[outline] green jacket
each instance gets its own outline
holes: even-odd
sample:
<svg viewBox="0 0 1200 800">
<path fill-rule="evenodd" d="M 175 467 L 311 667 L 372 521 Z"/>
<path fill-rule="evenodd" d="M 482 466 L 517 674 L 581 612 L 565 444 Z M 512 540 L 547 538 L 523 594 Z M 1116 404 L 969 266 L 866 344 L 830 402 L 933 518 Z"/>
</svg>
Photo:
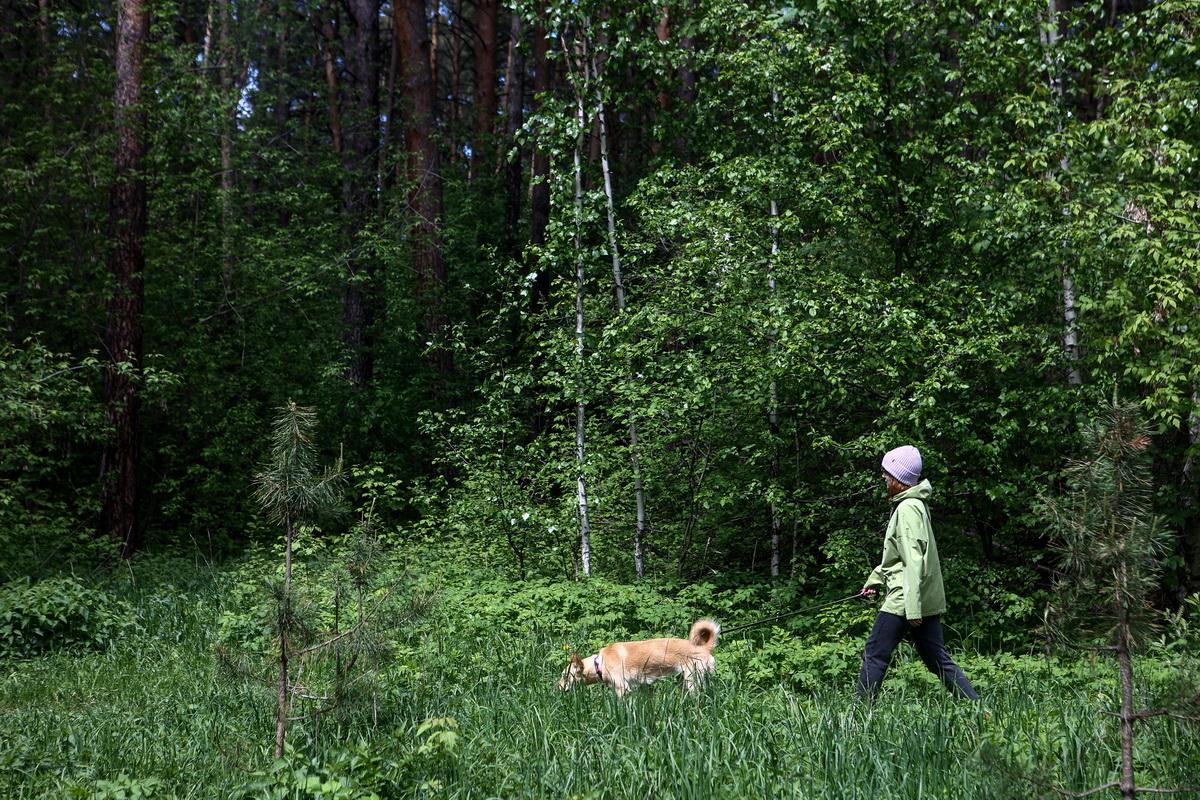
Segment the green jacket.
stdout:
<svg viewBox="0 0 1200 800">
<path fill-rule="evenodd" d="M 895 506 L 886 531 L 881 564 L 873 570 L 864 587 L 880 589 L 884 595 L 882 611 L 905 617 L 910 620 L 941 614 L 946 610 L 945 596 L 937 548 L 926 503 L 933 491 L 928 479 L 918 484 L 896 495 L 892 501 Z"/>
</svg>

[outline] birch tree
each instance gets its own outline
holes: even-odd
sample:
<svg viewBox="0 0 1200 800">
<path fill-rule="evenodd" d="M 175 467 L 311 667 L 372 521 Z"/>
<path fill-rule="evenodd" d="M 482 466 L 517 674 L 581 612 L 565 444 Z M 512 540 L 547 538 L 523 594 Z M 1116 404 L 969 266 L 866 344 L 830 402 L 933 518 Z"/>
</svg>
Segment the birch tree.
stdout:
<svg viewBox="0 0 1200 800">
<path fill-rule="evenodd" d="M 505 135 L 503 141 L 504 146 L 511 149 L 511 153 L 505 163 L 505 236 L 508 241 L 505 250 L 515 258 L 520 253 L 520 238 L 518 233 L 521 210 L 522 165 L 521 148 L 517 136 L 523 124 L 525 79 L 526 66 L 522 46 L 522 19 L 519 13 L 511 13 L 505 80 Z"/>
<path fill-rule="evenodd" d="M 1072 270 L 1066 261 L 1065 256 L 1060 266 L 1064 331 L 1063 336 L 1063 349 L 1068 361 L 1068 384 L 1074 386 L 1082 384 L 1082 377 L 1079 365 L 1079 341 L 1074 278 Z M 1056 108 L 1056 129 L 1061 138 L 1063 105 L 1062 80 L 1058 64 L 1058 57 L 1055 51 L 1059 38 L 1057 7 L 1058 0 L 1047 0 L 1047 24 L 1043 27 L 1042 40 L 1046 53 L 1046 65 L 1051 92 Z M 1060 173 L 1066 173 L 1070 164 L 1069 156 L 1064 152 L 1059 163 Z M 1065 251 L 1066 243 L 1064 239 L 1059 245 Z M 1068 209 L 1063 208 L 1064 215 Z M 1051 174 L 1048 179 L 1054 180 Z"/>
<path fill-rule="evenodd" d="M 577 96 L 577 136 L 573 152 L 574 182 L 574 237 L 576 268 L 575 312 L 576 400 L 575 434 L 577 479 L 576 488 L 582 573 L 588 577 L 591 572 L 591 535 L 588 510 L 585 451 L 585 323 L 584 314 L 585 258 L 582 239 L 583 221 L 583 180 L 582 151 L 586 127 L 586 118 L 582 91 Z"/>
<path fill-rule="evenodd" d="M 593 52 L 590 57 L 591 75 L 595 97 L 595 110 L 599 131 L 601 162 L 606 212 L 607 232 L 614 284 L 614 291 L 618 320 L 626 311 L 626 295 L 616 228 L 612 173 L 610 167 L 607 126 L 598 56 Z M 634 482 L 636 517 L 633 541 L 633 558 L 637 577 L 644 577 L 645 569 L 643 546 L 645 539 L 646 515 L 644 484 L 638 448 L 638 428 L 635 411 L 631 408 L 628 413 L 628 443 Z M 582 84 L 576 91 L 585 92 L 588 79 L 588 64 L 587 47 L 585 38 Z M 624 381 L 631 385 L 634 379 L 631 367 L 626 363 Z"/>
<path fill-rule="evenodd" d="M 777 444 L 780 430 L 779 419 L 778 388 L 774 373 L 774 360 L 777 332 L 772 323 L 768 331 L 768 368 L 771 374 L 768 391 L 768 422 L 770 437 L 771 458 L 768 491 L 770 515 L 770 538 L 771 544 L 770 575 L 777 578 L 780 574 L 781 560 L 781 520 L 776 494 L 779 490 L 780 464 Z M 779 250 L 778 206 L 775 198 L 769 200 L 771 223 L 771 257 L 768 263 L 767 279 L 768 291 L 768 306 L 772 314 L 777 290 L 775 268 Z"/>
</svg>

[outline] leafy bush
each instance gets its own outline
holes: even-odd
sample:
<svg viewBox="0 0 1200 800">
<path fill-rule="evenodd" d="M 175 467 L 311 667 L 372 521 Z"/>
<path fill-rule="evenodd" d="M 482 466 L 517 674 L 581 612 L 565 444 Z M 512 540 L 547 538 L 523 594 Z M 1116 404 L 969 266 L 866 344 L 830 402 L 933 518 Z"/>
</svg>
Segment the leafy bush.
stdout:
<svg viewBox="0 0 1200 800">
<path fill-rule="evenodd" d="M 69 796 L 83 798 L 90 800 L 147 800 L 163 795 L 163 782 L 157 778 L 135 778 L 122 773 L 114 780 L 97 780 L 90 786 L 77 785 L 68 788 Z"/>
<path fill-rule="evenodd" d="M 104 542 L 86 533 L 85 519 L 94 518 L 99 492 L 73 491 L 67 487 L 86 486 L 96 467 L 85 454 L 104 439 L 103 411 L 94 401 L 86 375 L 98 364 L 91 356 L 76 364 L 66 355 L 53 352 L 33 336 L 18 344 L 0 340 L 0 582 L 24 575 L 43 575 L 67 562 L 94 563 Z M 0 329 L 10 320 L 0 311 Z M 9 298 L 1 296 L 6 307 Z"/>
<path fill-rule="evenodd" d="M 245 799 L 280 800 L 295 798 L 312 798 L 316 800 L 379 800 L 380 795 L 364 786 L 363 781 L 368 780 L 382 766 L 368 754 L 338 751 L 326 759 L 319 757 L 302 761 L 289 752 L 285 758 L 275 760 L 268 769 L 254 773 L 251 781 L 236 795 Z"/>
<path fill-rule="evenodd" d="M 27 577 L 12 581 L 0 588 L 0 655 L 23 657 L 58 648 L 72 646 L 105 647 L 133 624 L 128 606 L 97 589 L 87 587 L 73 577 L 55 577 L 33 583 Z"/>
</svg>

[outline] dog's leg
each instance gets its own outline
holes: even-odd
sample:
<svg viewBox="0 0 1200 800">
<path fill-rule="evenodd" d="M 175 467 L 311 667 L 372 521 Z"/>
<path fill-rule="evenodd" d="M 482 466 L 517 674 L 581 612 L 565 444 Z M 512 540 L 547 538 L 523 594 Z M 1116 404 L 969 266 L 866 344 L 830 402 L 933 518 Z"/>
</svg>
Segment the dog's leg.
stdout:
<svg viewBox="0 0 1200 800">
<path fill-rule="evenodd" d="M 684 685 L 687 692 L 692 693 L 698 688 L 702 677 L 699 673 L 699 671 L 694 663 L 689 663 L 683 668 Z"/>
</svg>

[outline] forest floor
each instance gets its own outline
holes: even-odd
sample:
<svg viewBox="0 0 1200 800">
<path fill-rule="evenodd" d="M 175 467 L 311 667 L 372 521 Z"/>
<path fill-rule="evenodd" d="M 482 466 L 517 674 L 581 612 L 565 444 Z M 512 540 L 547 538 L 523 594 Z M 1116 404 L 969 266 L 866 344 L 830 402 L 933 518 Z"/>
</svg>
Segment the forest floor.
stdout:
<svg viewBox="0 0 1200 800">
<path fill-rule="evenodd" d="M 906 645 L 874 708 L 855 703 L 852 688 L 869 609 L 850 612 L 825 629 L 826 643 L 777 628 L 755 638 L 729 638 L 717 645 L 718 672 L 702 692 L 689 696 L 672 680 L 618 699 L 601 686 L 560 693 L 554 686 L 572 639 L 584 650 L 641 626 L 628 615 L 576 613 L 596 605 L 571 582 L 508 582 L 460 565 L 443 570 L 426 559 L 418 579 L 409 570 L 392 596 L 427 595 L 432 601 L 416 618 L 399 605 L 374 662 L 375 670 L 331 713 L 309 716 L 315 704 L 297 700 L 285 759 L 272 759 L 275 717 L 270 631 L 261 621 L 270 596 L 257 576 L 269 562 L 269 553 L 216 567 L 190 565 L 177 559 L 147 559 L 105 585 L 114 607 L 130 617 L 121 635 L 105 648 L 64 650 L 0 662 L 0 797 L 130 798 L 609 797 L 1002 798 L 1059 797 L 1112 781 L 1118 766 L 1115 668 L 1103 659 L 1057 660 L 1034 654 L 954 652 L 984 697 L 982 703 L 956 702 L 927 675 Z M 1139 724 L 1135 753 L 1140 784 L 1169 787 L 1194 784 L 1200 772 L 1200 737 L 1177 720 L 1157 719 Z M 1156 704 L 1200 665 L 1193 651 L 1161 647 L 1137 661 L 1139 702 Z M 656 590 L 608 584 L 589 590 L 641 609 Z M 656 604 L 681 622 L 708 604 L 676 593 Z M 301 562 L 297 581 L 317 588 L 310 598 L 320 606 L 326 572 Z M 322 673 L 315 666 L 303 680 L 314 695 Z M 664 622 L 654 634 L 682 635 L 679 624 Z"/>
</svg>

